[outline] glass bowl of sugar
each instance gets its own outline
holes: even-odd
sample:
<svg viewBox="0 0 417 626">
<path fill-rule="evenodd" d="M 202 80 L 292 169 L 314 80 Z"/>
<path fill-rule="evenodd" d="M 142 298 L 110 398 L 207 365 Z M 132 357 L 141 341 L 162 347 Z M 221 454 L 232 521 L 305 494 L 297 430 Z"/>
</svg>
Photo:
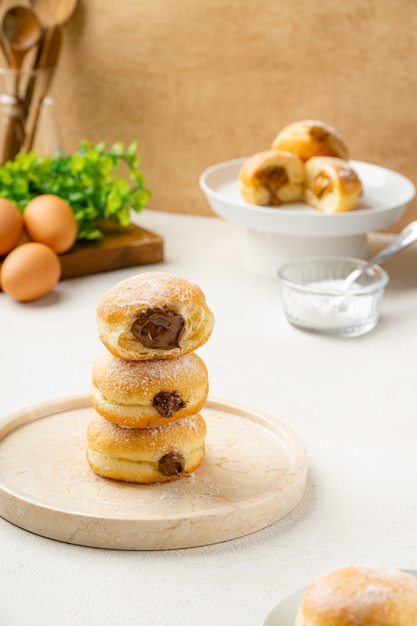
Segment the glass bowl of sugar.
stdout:
<svg viewBox="0 0 417 626">
<path fill-rule="evenodd" d="M 344 282 L 351 272 L 366 264 L 366 261 L 350 258 L 329 256 L 301 258 L 287 263 L 279 269 L 278 274 L 280 281 L 284 312 L 288 321 L 293 325 L 304 330 L 320 334 L 347 338 L 362 335 L 374 329 L 379 319 L 381 301 L 389 278 L 387 273 L 380 267 L 375 265 L 360 275 L 346 291 Z"/>
</svg>

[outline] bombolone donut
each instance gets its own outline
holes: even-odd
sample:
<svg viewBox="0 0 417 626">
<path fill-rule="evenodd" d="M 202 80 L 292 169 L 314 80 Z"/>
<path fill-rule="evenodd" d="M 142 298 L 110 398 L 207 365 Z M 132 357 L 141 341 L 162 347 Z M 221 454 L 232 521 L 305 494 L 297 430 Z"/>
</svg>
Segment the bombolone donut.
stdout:
<svg viewBox="0 0 417 626">
<path fill-rule="evenodd" d="M 214 325 L 214 315 L 207 305 L 204 294 L 198 286 L 184 278 L 161 272 L 144 272 L 121 281 L 103 295 L 97 306 L 97 324 L 99 337 L 103 344 L 113 355 L 122 359 L 135 360 L 176 357 L 194 351 L 208 340 Z"/>
<path fill-rule="evenodd" d="M 323 213 L 330 214 L 350 211 L 356 208 L 363 190 L 361 182 L 357 174 L 351 166 L 345 161 L 341 159 L 333 157 L 314 157 L 305 163 L 306 174 L 304 194 L 306 202 Z"/>
<path fill-rule="evenodd" d="M 285 203 L 298 201 L 302 199 L 304 180 L 305 175 L 303 162 L 295 155 L 284 152 L 267 150 L 255 154 L 247 159 L 243 164 L 239 172 L 240 192 L 248 203 L 264 206 L 278 206 Z"/>
<path fill-rule="evenodd" d="M 200 414 L 181 419 L 164 426 L 149 428 L 125 428 L 112 423 L 95 413 L 87 428 L 87 459 L 91 468 L 102 477 L 137 483 L 155 483 L 171 481 L 189 475 L 202 463 L 205 454 L 206 423 Z"/>
<path fill-rule="evenodd" d="M 349 157 L 348 149 L 342 136 L 331 126 L 318 120 L 313 120 L 307 119 L 294 122 L 287 126 L 278 133 L 273 142 L 271 148 L 273 150 L 286 151 L 298 155 L 304 162 L 315 156 L 332 156 L 347 160 Z"/>
<path fill-rule="evenodd" d="M 414 626 L 417 622 L 417 581 L 412 575 L 399 571 L 382 568 L 375 568 L 356 566 L 348 566 L 331 570 L 321 575 L 310 585 L 305 593 L 295 621 L 295 626 Z"/>
<path fill-rule="evenodd" d="M 120 359 L 105 351 L 93 361 L 91 391 L 90 396 L 92 405 L 100 415 L 112 422 L 126 427 L 145 428 L 163 425 L 190 415 L 194 415 L 202 409 L 208 394 L 208 371 L 202 359 L 196 353 L 191 353 L 171 359 L 157 359 L 137 361 Z"/>
</svg>

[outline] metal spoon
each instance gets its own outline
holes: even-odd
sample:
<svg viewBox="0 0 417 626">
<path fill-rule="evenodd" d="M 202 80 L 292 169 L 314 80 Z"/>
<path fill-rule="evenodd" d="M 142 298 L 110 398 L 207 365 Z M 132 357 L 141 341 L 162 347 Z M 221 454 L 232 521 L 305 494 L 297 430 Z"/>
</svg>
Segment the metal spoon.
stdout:
<svg viewBox="0 0 417 626">
<path fill-rule="evenodd" d="M 408 247 L 417 241 L 417 221 L 413 221 L 405 227 L 393 241 L 364 265 L 352 271 L 343 282 L 340 288 L 342 292 L 349 290 L 357 279 L 360 276 L 370 268 L 375 265 L 379 265 L 392 256 Z"/>
</svg>

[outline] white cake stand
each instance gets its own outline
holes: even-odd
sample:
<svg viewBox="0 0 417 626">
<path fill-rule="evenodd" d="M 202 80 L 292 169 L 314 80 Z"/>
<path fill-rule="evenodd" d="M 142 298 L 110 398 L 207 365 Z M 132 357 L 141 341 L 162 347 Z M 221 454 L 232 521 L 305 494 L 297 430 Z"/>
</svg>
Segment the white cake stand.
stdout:
<svg viewBox="0 0 417 626">
<path fill-rule="evenodd" d="M 200 177 L 200 186 L 213 210 L 223 218 L 246 227 L 242 253 L 243 264 L 249 270 L 263 276 L 277 278 L 277 270 L 283 263 L 301 256 L 335 255 L 366 259 L 368 255 L 367 246 L 367 233 L 387 227 L 399 220 L 417 191 L 412 182 L 402 175 L 383 167 L 358 161 L 350 162 L 362 181 L 364 192 L 355 211 L 331 215 L 325 215 L 303 203 L 288 204 L 283 207 L 261 207 L 249 204 L 241 197 L 238 175 L 245 158 L 220 163 L 205 170 Z"/>
</svg>

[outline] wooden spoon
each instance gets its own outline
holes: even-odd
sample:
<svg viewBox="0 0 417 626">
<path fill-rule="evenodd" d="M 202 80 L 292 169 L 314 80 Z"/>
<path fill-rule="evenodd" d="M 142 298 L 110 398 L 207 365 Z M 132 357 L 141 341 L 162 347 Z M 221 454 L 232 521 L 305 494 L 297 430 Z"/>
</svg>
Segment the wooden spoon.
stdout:
<svg viewBox="0 0 417 626">
<path fill-rule="evenodd" d="M 78 0 L 31 0 L 32 9 L 39 18 L 43 27 L 42 36 L 37 55 L 34 64 L 34 69 L 50 67 L 49 48 L 54 35 L 54 29 L 57 27 L 62 27 L 72 16 L 76 8 Z M 26 100 L 29 104 L 34 92 L 36 78 L 33 76 L 29 83 L 26 95 Z M 53 51 L 52 56 L 56 55 Z"/>
<path fill-rule="evenodd" d="M 43 78 L 42 85 L 39 93 L 35 96 L 34 101 L 27 124 L 24 142 L 21 147 L 21 152 L 26 152 L 32 149 L 40 113 L 43 101 L 48 91 L 58 60 L 62 43 L 62 30 L 59 25 L 51 29 L 51 35 L 50 42 L 47 53 L 43 60 L 45 64 L 43 67 L 47 70 L 47 74 Z"/>
<path fill-rule="evenodd" d="M 12 67 L 17 70 L 22 70 L 24 59 L 28 52 L 38 44 L 42 35 L 42 27 L 38 19 L 32 10 L 23 6 L 16 6 L 10 8 L 3 16 L 2 24 L 4 35 L 10 50 L 12 63 Z M 16 97 L 18 97 L 18 80 L 16 80 Z"/>
<path fill-rule="evenodd" d="M 45 28 L 49 28 L 58 25 L 63 25 L 72 17 L 77 5 L 77 0 L 31 0 L 31 6 Z"/>
<path fill-rule="evenodd" d="M 13 59 L 8 39 L 7 39 L 3 29 L 2 19 L 1 18 L 0 25 L 0 45 L 5 59 L 8 66 L 12 67 L 13 63 Z"/>
<path fill-rule="evenodd" d="M 9 64 L 15 71 L 12 95 L 15 101 L 9 103 L 7 119 L 3 122 L 6 128 L 2 149 L 2 162 L 14 158 L 19 151 L 25 136 L 24 126 L 26 122 L 27 108 L 25 104 L 19 97 L 20 73 L 25 57 L 39 42 L 42 32 L 42 28 L 36 16 L 30 9 L 23 6 L 13 6 L 5 12 L 1 21 L 2 39 L 3 44 Z"/>
</svg>

